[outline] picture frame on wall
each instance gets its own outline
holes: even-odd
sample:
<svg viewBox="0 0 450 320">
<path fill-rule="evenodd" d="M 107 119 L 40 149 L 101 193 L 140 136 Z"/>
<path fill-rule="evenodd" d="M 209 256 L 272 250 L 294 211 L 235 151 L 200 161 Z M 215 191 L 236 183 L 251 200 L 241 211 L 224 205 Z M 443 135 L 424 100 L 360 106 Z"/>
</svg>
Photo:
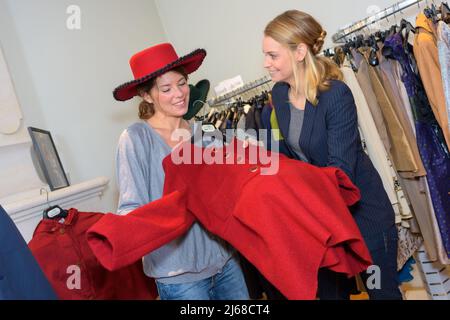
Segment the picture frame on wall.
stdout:
<svg viewBox="0 0 450 320">
<path fill-rule="evenodd" d="M 43 173 L 48 184 L 51 190 L 52 191 L 64 188 L 70 185 L 65 172 L 55 145 L 50 132 L 45 130 L 32 127 L 28 127 L 28 131 L 32 140 L 33 146 Z"/>
</svg>

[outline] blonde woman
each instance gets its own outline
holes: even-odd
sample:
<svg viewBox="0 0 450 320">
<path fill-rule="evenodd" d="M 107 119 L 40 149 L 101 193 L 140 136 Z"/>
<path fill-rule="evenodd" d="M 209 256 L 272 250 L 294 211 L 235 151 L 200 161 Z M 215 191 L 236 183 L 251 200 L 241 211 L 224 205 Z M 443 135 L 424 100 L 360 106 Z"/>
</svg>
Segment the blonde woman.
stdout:
<svg viewBox="0 0 450 320">
<path fill-rule="evenodd" d="M 351 90 L 341 81 L 342 75 L 337 66 L 326 58 L 318 56 L 322 48 L 326 34 L 322 27 L 311 15 L 295 10 L 290 10 L 279 15 L 266 26 L 263 39 L 264 65 L 275 84 L 272 93 L 273 104 L 281 133 L 284 139 L 280 150 L 293 158 L 321 167 L 331 166 L 343 169 L 361 192 L 361 200 L 351 210 L 370 251 L 376 267 L 370 272 L 376 272 L 380 280 L 367 288 L 371 299 L 402 299 L 401 293 L 398 288 L 396 268 L 397 238 L 393 209 L 378 174 L 367 155 L 363 151 L 358 131 L 356 107 Z M 319 285 L 318 294 L 320 299 L 348 299 L 351 287 L 349 282 L 343 275 L 324 270 L 319 273 Z M 365 281 L 371 274 L 366 272 L 360 275 Z"/>
</svg>

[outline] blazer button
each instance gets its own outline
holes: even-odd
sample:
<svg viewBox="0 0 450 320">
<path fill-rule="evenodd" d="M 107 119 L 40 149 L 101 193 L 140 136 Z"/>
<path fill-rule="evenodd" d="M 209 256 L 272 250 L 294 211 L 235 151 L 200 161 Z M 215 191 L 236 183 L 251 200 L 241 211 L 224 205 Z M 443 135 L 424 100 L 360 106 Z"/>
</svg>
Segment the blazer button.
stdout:
<svg viewBox="0 0 450 320">
<path fill-rule="evenodd" d="M 253 173 L 254 172 L 256 172 L 259 168 L 259 166 L 254 166 L 250 168 L 249 171 Z"/>
<path fill-rule="evenodd" d="M 62 229 L 59 229 L 60 234 L 64 234 L 65 233 L 65 229 L 64 228 L 60 228 Z"/>
</svg>

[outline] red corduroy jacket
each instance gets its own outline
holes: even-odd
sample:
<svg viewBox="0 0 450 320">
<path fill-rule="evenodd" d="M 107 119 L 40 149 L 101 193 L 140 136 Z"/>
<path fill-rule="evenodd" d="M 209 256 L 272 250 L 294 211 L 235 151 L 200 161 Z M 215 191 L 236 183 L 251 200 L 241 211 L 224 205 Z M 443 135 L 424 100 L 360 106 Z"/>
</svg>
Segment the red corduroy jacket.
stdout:
<svg viewBox="0 0 450 320">
<path fill-rule="evenodd" d="M 157 295 L 156 287 L 153 279 L 145 277 L 141 260 L 136 260 L 124 267 L 114 271 L 107 270 L 99 262 L 88 245 L 85 231 L 104 216 L 104 213 L 81 212 L 72 208 L 62 224 L 55 220 L 46 219 L 42 220 L 35 229 L 32 240 L 28 244 L 32 252 L 56 293 L 59 299 L 66 300 L 114 299 L 125 300 L 140 300 L 155 299 Z"/>
<path fill-rule="evenodd" d="M 239 152 L 242 141 L 235 141 L 234 149 L 222 149 L 200 148 L 188 142 L 171 153 L 192 158 L 195 152 L 205 152 L 218 158 L 240 160 L 244 164 L 175 164 L 170 155 L 163 160 L 165 176 L 164 196 L 123 216 L 108 214 L 88 231 L 88 242 L 101 263 L 109 270 L 122 267 L 139 259 L 146 254 L 186 232 L 196 218 L 211 232 L 227 241 L 239 251 L 275 286 L 289 299 L 315 299 L 317 290 L 317 276 L 319 268 L 326 268 L 352 276 L 366 269 L 371 263 L 371 256 L 347 207 L 357 202 L 360 197 L 359 191 L 342 170 L 335 168 L 321 168 L 288 158 L 282 154 L 269 153 L 272 159 L 278 158 L 278 173 L 264 176 L 261 171 L 272 165 L 264 165 L 259 158 L 256 164 L 250 164 L 250 148 L 245 148 L 243 154 Z"/>
</svg>

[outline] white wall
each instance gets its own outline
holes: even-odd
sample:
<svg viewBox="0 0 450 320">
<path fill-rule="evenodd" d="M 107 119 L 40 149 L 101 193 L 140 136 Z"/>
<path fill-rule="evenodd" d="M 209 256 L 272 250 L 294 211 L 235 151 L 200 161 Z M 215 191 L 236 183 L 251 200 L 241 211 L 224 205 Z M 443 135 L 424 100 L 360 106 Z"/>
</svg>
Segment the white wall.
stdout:
<svg viewBox="0 0 450 320">
<path fill-rule="evenodd" d="M 371 7 L 375 5 L 382 9 L 394 4 L 397 0 L 342 0 L 338 1 L 320 0 L 311 1 L 301 0 L 193 0 L 186 1 L 176 0 L 155 0 L 168 38 L 180 52 L 187 52 L 197 47 L 203 47 L 207 50 L 208 55 L 201 69 L 191 78 L 195 81 L 205 77 L 215 85 L 223 79 L 227 79 L 239 74 L 243 76 L 244 81 L 252 81 L 266 75 L 262 67 L 263 59 L 261 42 L 264 28 L 269 21 L 279 14 L 290 9 L 297 9 L 307 12 L 317 19 L 328 33 L 326 46 L 331 45 L 331 36 L 340 28 L 352 22 L 362 19 L 371 14 L 375 13 Z M 410 10 L 416 15 L 417 6 Z M 399 22 L 401 15 L 396 15 Z M 391 17 L 390 24 L 395 20 Z"/>
<path fill-rule="evenodd" d="M 69 173 L 73 184 L 85 181 L 100 176 L 110 177 L 111 181 L 104 197 L 107 210 L 116 210 L 117 192 L 114 169 L 114 156 L 118 137 L 121 131 L 137 119 L 137 102 L 119 103 L 112 98 L 113 87 L 132 79 L 132 75 L 128 63 L 129 57 L 138 50 L 166 40 L 154 1 L 150 0 L 134 0 L 130 1 L 116 0 L 0 0 L 0 40 L 24 115 L 25 125 L 46 129 L 52 132 L 65 168 Z M 65 11 L 70 4 L 77 4 L 81 9 L 81 30 L 67 30 L 66 21 L 69 16 Z"/>
</svg>

